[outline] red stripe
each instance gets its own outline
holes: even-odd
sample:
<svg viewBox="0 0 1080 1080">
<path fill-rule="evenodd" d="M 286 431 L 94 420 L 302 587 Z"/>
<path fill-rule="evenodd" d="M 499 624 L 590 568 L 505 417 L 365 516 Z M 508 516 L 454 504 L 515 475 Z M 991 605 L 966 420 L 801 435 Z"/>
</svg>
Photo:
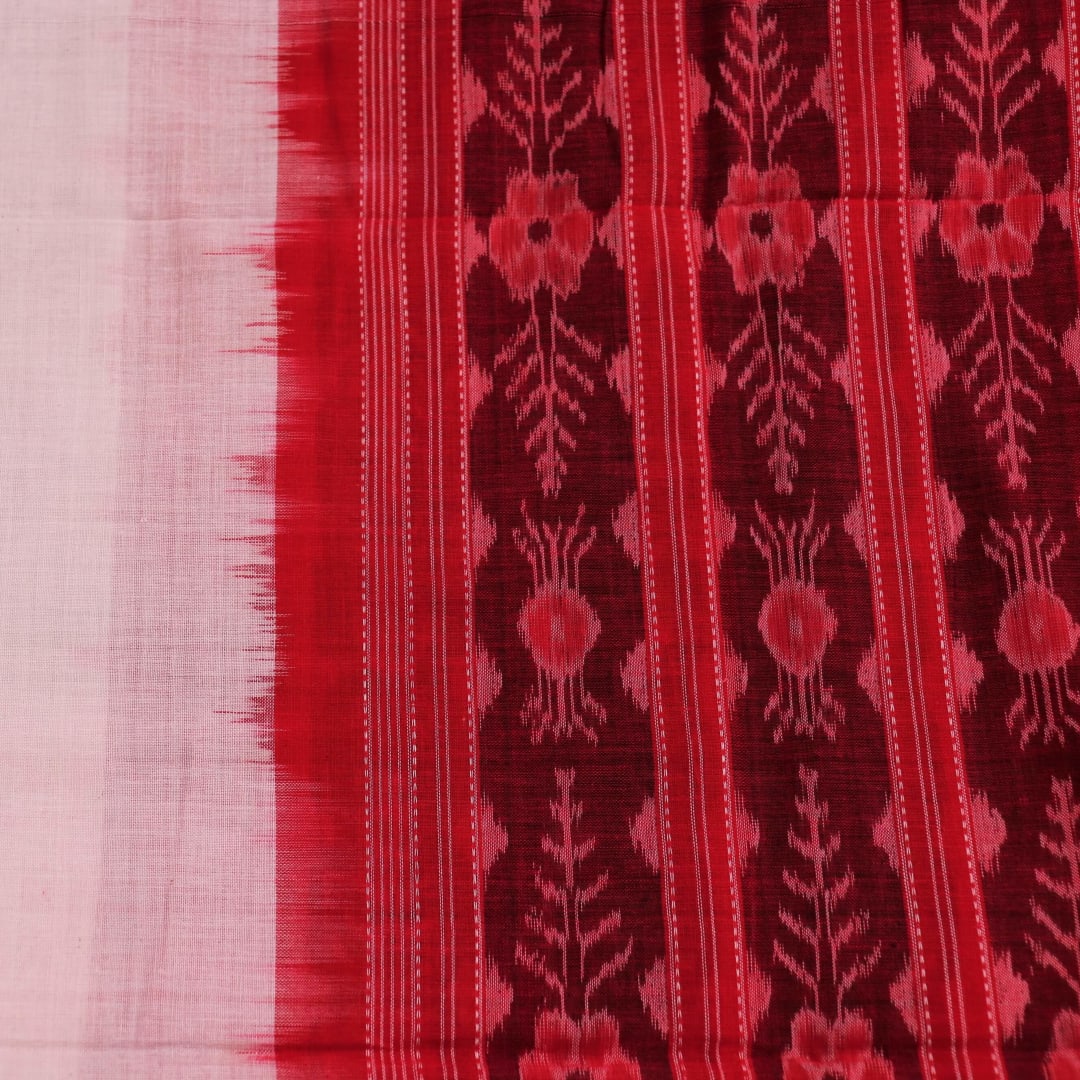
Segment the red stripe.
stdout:
<svg viewBox="0 0 1080 1080">
<path fill-rule="evenodd" d="M 708 505 L 707 450 L 704 427 L 703 357 L 699 342 L 696 280 L 690 255 L 688 129 L 681 19 L 646 0 L 630 0 L 618 6 L 618 57 L 625 153 L 623 203 L 632 345 L 636 371 L 636 434 L 657 757 L 661 813 L 671 1021 L 670 1056 L 675 1077 L 734 1077 L 748 1073 L 739 903 L 732 838 L 733 802 L 727 720 L 721 707 L 721 639 Z"/>
<path fill-rule="evenodd" d="M 363 1063 L 364 899 L 358 854 L 362 849 L 362 758 L 361 569 L 365 560 L 359 491 L 362 452 L 358 419 L 361 397 L 356 210 L 358 197 L 357 32 L 355 5 L 343 0 L 282 0 L 280 7 L 280 143 L 276 253 L 279 317 L 279 398 L 276 469 L 275 583 L 278 635 L 274 704 L 274 754 L 277 771 L 277 938 L 276 1055 L 279 1077 L 356 1076 Z"/>
<path fill-rule="evenodd" d="M 457 220 L 459 176 L 456 98 L 456 37 L 436 0 L 410 6 L 408 20 L 398 0 L 366 4 L 288 0 L 281 12 L 281 147 L 277 252 L 280 334 L 276 552 L 279 637 L 275 705 L 275 756 L 278 767 L 278 965 L 276 1057 L 281 1076 L 409 1075 L 417 1068 L 450 1076 L 481 1074 L 481 982 L 474 777 L 475 739 L 466 656 L 471 655 L 463 478 L 465 439 Z"/>
<path fill-rule="evenodd" d="M 834 7 L 834 55 L 840 141 L 845 168 L 841 218 L 850 301 L 851 350 L 860 432 L 860 453 L 873 554 L 877 631 L 887 700 L 898 829 L 906 851 L 905 882 L 916 972 L 916 1012 L 920 1017 L 924 1070 L 936 1077 L 1003 1076 L 982 897 L 973 854 L 968 791 L 951 682 L 951 654 L 934 517 L 932 459 L 916 332 L 910 254 L 907 246 L 905 142 L 899 64 L 902 53 L 896 6 L 857 0 L 836 0 Z"/>
<path fill-rule="evenodd" d="M 480 1009 L 482 985 L 478 864 L 475 713 L 471 691 L 471 603 L 466 530 L 466 451 L 469 423 L 464 398 L 465 349 L 462 337 L 461 194 L 456 5 L 426 0 L 412 5 L 405 31 L 405 114 L 410 118 L 406 149 L 409 168 L 405 232 L 405 278 L 409 300 L 409 345 L 410 457 L 415 628 L 414 663 L 419 789 L 419 878 L 421 885 L 421 940 L 419 980 L 420 1048 L 425 1075 L 471 1077 L 483 1075 Z"/>
</svg>

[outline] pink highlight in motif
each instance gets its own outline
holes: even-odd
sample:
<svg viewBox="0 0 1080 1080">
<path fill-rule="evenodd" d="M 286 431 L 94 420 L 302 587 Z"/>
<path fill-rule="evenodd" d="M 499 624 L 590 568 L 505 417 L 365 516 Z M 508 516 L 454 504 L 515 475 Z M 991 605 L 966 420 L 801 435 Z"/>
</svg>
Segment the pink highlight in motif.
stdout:
<svg viewBox="0 0 1080 1080">
<path fill-rule="evenodd" d="M 557 740 L 581 734 L 591 743 L 597 743 L 595 725 L 606 720 L 606 711 L 585 688 L 582 673 L 587 655 L 595 644 L 601 629 L 596 613 L 579 590 L 579 562 L 595 540 L 595 527 L 582 533 L 583 505 L 572 526 L 535 524 L 522 505 L 524 529 L 514 529 L 514 541 L 532 567 L 533 589 L 519 614 L 518 631 L 539 672 L 539 685 L 527 699 L 521 716 L 531 729 L 533 742 L 540 742 L 547 733 Z"/>
<path fill-rule="evenodd" d="M 509 178 L 505 205 L 492 220 L 489 231 L 490 256 L 502 274 L 515 298 L 526 301 L 542 285 L 552 288 L 558 296 L 565 299 L 580 288 L 580 273 L 593 244 L 593 222 L 591 214 L 578 197 L 578 178 L 572 174 L 562 173 L 540 177 L 527 173 L 517 173 Z"/>
<path fill-rule="evenodd" d="M 822 667 L 826 649 L 837 633 L 837 618 L 822 589 L 815 584 L 814 562 L 828 535 L 828 526 L 816 529 L 813 504 L 805 519 L 788 524 L 779 519 L 775 524 L 757 507 L 760 530 L 750 527 L 753 538 L 769 569 L 770 589 L 759 612 L 758 628 L 778 668 L 778 688 L 766 706 L 766 719 L 775 723 L 774 738 L 779 742 L 788 732 L 809 736 L 822 732 L 832 740 L 844 718 L 843 705 L 834 698 L 831 688 L 824 684 Z"/>
<path fill-rule="evenodd" d="M 716 235 L 719 248 L 731 266 L 736 289 L 743 294 L 753 293 L 767 281 L 782 289 L 792 289 L 801 283 L 803 268 L 818 239 L 813 211 L 808 201 L 802 198 L 798 173 L 789 165 L 779 165 L 760 173 L 746 162 L 731 165 L 728 181 L 728 193 L 717 214 Z"/>
<path fill-rule="evenodd" d="M 1007 531 L 996 521 L 990 520 L 993 542 L 984 541 L 985 554 L 1003 570 L 1009 594 L 1001 613 L 995 636 L 997 647 L 1020 676 L 1022 691 L 1005 718 L 1010 731 L 1019 723 L 1021 747 L 1040 729 L 1045 743 L 1055 740 L 1063 744 L 1066 729 L 1080 733 L 1080 724 L 1074 712 L 1080 704 L 1080 696 L 1070 689 L 1068 667 L 1080 639 L 1080 630 L 1054 587 L 1051 567 L 1064 546 L 1064 534 L 1049 540 L 1052 522 L 1049 516 L 1037 530 L 1032 519 L 1013 518 L 1012 529 Z"/>
</svg>

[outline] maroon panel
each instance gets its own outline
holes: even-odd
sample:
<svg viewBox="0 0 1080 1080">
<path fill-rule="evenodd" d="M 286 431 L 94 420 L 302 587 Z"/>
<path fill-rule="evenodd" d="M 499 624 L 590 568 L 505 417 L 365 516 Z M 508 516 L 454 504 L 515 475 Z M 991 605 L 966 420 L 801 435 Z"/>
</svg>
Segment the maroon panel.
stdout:
<svg viewBox="0 0 1080 1080">
<path fill-rule="evenodd" d="M 620 139 L 613 102 L 610 25 L 605 4 L 468 1 L 462 12 L 467 277 L 466 316 L 473 415 L 470 443 L 478 671 L 483 690 L 480 765 L 486 874 L 485 937 L 496 1006 L 489 1013 L 488 1063 L 494 1076 L 560 1077 L 604 1060 L 623 1077 L 668 1075 L 662 964 L 665 944 L 654 804 L 654 771 L 641 580 L 624 272 L 619 231 Z"/>
</svg>

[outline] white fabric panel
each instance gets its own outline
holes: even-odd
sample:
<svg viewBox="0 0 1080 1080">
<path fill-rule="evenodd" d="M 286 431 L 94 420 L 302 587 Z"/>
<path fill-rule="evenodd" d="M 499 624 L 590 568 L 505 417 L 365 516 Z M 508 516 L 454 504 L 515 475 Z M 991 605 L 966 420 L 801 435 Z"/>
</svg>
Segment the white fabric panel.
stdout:
<svg viewBox="0 0 1080 1080">
<path fill-rule="evenodd" d="M 246 482 L 247 462 L 272 453 L 275 397 L 274 352 L 263 344 L 274 316 L 272 270 L 252 248 L 271 239 L 276 187 L 275 87 L 276 4 L 269 0 L 90 0 L 38 0 L 32 5 L 0 5 L 0 96 L 7 104 L 0 136 L 0 591 L 0 1073 L 4 1078 L 218 1078 L 273 1074 L 256 1051 L 273 1032 L 274 898 L 273 770 L 251 707 L 274 667 L 271 614 L 257 607 L 261 584 L 237 568 L 268 563 L 262 543 L 274 515 L 271 494 Z"/>
</svg>

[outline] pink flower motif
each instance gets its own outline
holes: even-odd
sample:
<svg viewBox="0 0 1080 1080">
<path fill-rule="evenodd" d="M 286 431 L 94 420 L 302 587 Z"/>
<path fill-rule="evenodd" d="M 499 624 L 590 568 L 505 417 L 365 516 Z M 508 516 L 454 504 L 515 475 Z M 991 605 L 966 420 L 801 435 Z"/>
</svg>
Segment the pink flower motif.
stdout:
<svg viewBox="0 0 1080 1080">
<path fill-rule="evenodd" d="M 892 1080 L 894 1074 L 891 1064 L 873 1050 L 871 1024 L 858 1013 L 843 1013 L 831 1024 L 824 1015 L 804 1008 L 792 1020 L 791 1047 L 782 1057 L 783 1080 Z"/>
<path fill-rule="evenodd" d="M 746 162 L 731 166 L 728 181 L 728 194 L 717 212 L 716 231 L 718 246 L 732 268 L 735 285 L 739 293 L 750 294 L 768 280 L 782 289 L 789 289 L 799 284 L 804 265 L 817 241 L 814 215 L 810 203 L 801 197 L 798 173 L 788 165 L 777 166 L 760 173 Z"/>
<path fill-rule="evenodd" d="M 951 189 L 941 208 L 940 228 L 943 241 L 956 259 L 960 276 L 969 281 L 982 281 L 991 276 L 1018 277 L 1031 273 L 1033 248 L 1043 225 L 1044 203 L 1042 191 L 1030 171 L 1024 154 L 1013 147 L 991 163 L 968 152 L 960 153 Z"/>
<path fill-rule="evenodd" d="M 560 173 L 538 177 L 530 173 L 515 173 L 508 182 L 505 206 L 490 220 L 489 247 L 491 257 L 503 275 L 513 295 L 520 300 L 528 298 L 540 285 L 548 285 L 563 299 L 580 288 L 580 273 L 592 247 L 594 230 L 593 216 L 578 197 L 578 177 L 572 174 Z"/>
<path fill-rule="evenodd" d="M 640 1067 L 620 1048 L 618 1025 L 607 1012 L 586 1015 L 579 1024 L 561 1012 L 545 1011 L 538 1016 L 535 1023 L 534 1049 L 519 1059 L 519 1080 L 565 1080 L 572 1073 L 584 1073 L 592 1080 L 641 1080 Z"/>
<path fill-rule="evenodd" d="M 1080 630 L 1062 600 L 1041 582 L 1025 582 L 1010 596 L 1003 609 L 995 636 L 998 647 L 1013 667 L 1022 674 L 1030 675 L 1059 668 L 1071 661 L 1080 637 Z"/>
<path fill-rule="evenodd" d="M 577 1025 L 563 1013 L 546 1010 L 536 1018 L 535 1025 L 534 1050 L 522 1056 L 519 1062 L 519 1080 L 563 1080 L 576 1067 L 578 1060 L 579 1031 Z"/>
<path fill-rule="evenodd" d="M 775 585 L 763 602 L 758 621 L 759 630 L 776 662 L 794 676 L 801 679 L 811 675 L 822 663 L 826 649 L 837 633 L 837 619 L 822 591 L 815 585 L 788 576 Z"/>
<path fill-rule="evenodd" d="M 1055 1020 L 1052 1048 L 1046 1059 L 1045 1068 L 1047 1080 L 1080 1080 L 1080 1015 L 1074 1012 L 1062 1011 Z"/>
<path fill-rule="evenodd" d="M 528 598 L 521 611 L 518 626 L 520 635 L 530 650 L 538 667 L 553 678 L 563 680 L 579 673 L 600 632 L 600 624 L 589 602 L 573 588 L 545 583 Z"/>
</svg>

